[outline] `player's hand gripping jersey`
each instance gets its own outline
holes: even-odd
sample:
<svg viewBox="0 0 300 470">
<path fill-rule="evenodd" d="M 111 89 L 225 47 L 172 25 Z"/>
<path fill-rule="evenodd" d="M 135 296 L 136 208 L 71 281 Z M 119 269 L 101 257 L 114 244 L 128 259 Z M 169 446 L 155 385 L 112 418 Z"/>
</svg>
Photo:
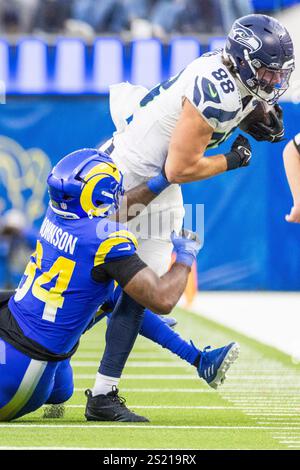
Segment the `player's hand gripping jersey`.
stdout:
<svg viewBox="0 0 300 470">
<path fill-rule="evenodd" d="M 251 98 L 245 89 L 238 82 L 223 63 L 222 56 L 222 50 L 217 50 L 211 53 L 206 54 L 195 60 L 176 76 L 158 85 L 148 92 L 145 88 L 133 86 L 127 83 L 111 86 L 110 98 L 111 114 L 117 129 L 113 138 L 112 157 L 119 167 L 125 174 L 131 172 L 144 177 L 150 177 L 160 172 L 167 155 L 171 136 L 182 110 L 183 99 L 188 99 L 213 129 L 213 134 L 208 148 L 216 147 L 226 140 L 237 127 L 242 119 L 253 110 L 258 101 L 258 98 Z M 108 143 L 100 148 L 107 149 Z"/>
<path fill-rule="evenodd" d="M 65 219 L 55 214 L 50 207 L 42 225 L 35 253 L 33 254 L 14 297 L 9 301 L 9 307 L 25 336 L 35 341 L 52 352 L 59 354 L 68 353 L 76 344 L 80 336 L 91 320 L 101 303 L 105 301 L 111 294 L 115 283 L 104 269 L 113 261 L 131 257 L 135 252 L 137 245 L 135 237 L 121 226 L 105 219 L 96 218 L 91 220 L 87 217 L 82 219 L 74 220 Z"/>
</svg>

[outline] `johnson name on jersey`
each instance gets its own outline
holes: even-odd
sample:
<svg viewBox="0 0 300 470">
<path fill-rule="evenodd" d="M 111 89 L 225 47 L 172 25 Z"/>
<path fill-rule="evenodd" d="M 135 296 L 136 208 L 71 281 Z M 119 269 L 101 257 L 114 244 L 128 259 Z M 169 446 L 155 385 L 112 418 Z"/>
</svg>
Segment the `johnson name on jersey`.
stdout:
<svg viewBox="0 0 300 470">
<path fill-rule="evenodd" d="M 9 300 L 9 308 L 25 336 L 55 354 L 64 354 L 71 351 L 90 322 L 101 304 L 105 302 L 111 295 L 114 287 L 114 279 L 108 278 L 102 282 L 96 281 L 93 275 L 93 268 L 134 255 L 137 247 L 137 242 L 134 236 L 119 224 L 110 221 L 106 218 L 97 218 L 91 219 L 87 217 L 76 220 L 65 219 L 57 215 L 49 208 L 41 228 L 35 252 L 32 256 L 14 296 Z"/>
</svg>

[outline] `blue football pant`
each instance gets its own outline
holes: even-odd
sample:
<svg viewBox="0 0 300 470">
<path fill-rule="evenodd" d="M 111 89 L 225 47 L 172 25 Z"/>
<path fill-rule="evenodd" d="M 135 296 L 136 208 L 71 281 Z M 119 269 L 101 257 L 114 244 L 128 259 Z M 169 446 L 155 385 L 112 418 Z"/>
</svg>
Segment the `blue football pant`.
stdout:
<svg viewBox="0 0 300 470">
<path fill-rule="evenodd" d="M 9 421 L 20 417 L 36 410 L 46 403 L 53 404 L 63 403 L 69 399 L 73 393 L 73 374 L 69 359 L 61 362 L 55 362 L 37 361 L 16 350 L 13 346 L 0 339 L 0 347 L 1 351 L 0 362 L 0 421 Z"/>
</svg>

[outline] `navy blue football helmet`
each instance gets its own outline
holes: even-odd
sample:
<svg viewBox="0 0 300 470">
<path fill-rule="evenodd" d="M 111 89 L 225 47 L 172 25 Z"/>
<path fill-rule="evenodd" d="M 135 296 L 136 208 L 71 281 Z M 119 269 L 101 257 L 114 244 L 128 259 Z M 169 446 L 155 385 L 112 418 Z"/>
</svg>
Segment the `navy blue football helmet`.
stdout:
<svg viewBox="0 0 300 470">
<path fill-rule="evenodd" d="M 285 27 L 280 24 L 276 19 L 265 15 L 257 14 L 252 14 L 240 18 L 235 21 L 228 35 L 224 51 L 224 58 L 230 61 L 234 73 L 247 89 L 251 93 L 270 104 L 274 104 L 284 92 L 288 89 L 290 76 L 295 67 L 294 50 L 293 43 L 289 34 Z"/>
</svg>

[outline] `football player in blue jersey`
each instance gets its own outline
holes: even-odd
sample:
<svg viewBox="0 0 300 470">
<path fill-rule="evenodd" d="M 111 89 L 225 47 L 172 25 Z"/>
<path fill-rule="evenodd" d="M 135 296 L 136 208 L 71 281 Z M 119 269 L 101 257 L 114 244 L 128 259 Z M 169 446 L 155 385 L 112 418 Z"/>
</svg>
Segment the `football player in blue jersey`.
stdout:
<svg viewBox="0 0 300 470">
<path fill-rule="evenodd" d="M 59 162 L 48 177 L 50 205 L 42 225 L 36 247 L 17 290 L 12 297 L 2 296 L 0 300 L 0 421 L 7 421 L 20 417 L 37 409 L 45 403 L 62 403 L 72 395 L 73 389 L 72 371 L 69 359 L 76 351 L 80 337 L 92 320 L 99 306 L 112 296 L 116 280 L 123 290 L 112 313 L 106 336 L 107 342 L 100 369 L 105 384 L 110 381 L 110 392 L 93 396 L 88 392 L 87 420 L 144 421 L 148 420 L 130 411 L 119 397 L 113 382 L 117 383 L 141 325 L 145 306 L 159 314 L 169 313 L 183 293 L 191 266 L 201 246 L 196 234 L 186 231 L 172 237 L 176 258 L 175 263 L 165 275 L 160 278 L 136 255 L 137 242 L 134 235 L 118 222 L 114 222 L 108 218 L 118 209 L 123 192 L 122 175 L 109 157 L 94 149 L 84 149 L 69 155 Z M 238 352 L 238 346 L 234 343 L 214 353 L 203 353 L 200 359 L 206 380 L 213 374 L 207 370 L 215 367 L 214 375 L 221 377 L 228 364 Z"/>
</svg>

